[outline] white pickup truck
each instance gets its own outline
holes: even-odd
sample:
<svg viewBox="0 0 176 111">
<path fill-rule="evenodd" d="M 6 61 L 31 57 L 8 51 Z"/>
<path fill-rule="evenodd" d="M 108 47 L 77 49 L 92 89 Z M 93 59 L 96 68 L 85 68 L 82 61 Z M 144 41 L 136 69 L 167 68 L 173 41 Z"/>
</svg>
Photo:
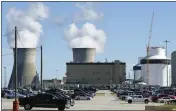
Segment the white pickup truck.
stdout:
<svg viewBox="0 0 176 111">
<path fill-rule="evenodd" d="M 149 100 L 149 98 L 145 98 L 141 95 L 136 95 L 132 96 L 128 96 L 126 99 L 126 102 L 130 103 L 129 104 L 133 102 L 145 102 L 143 103 L 148 104 Z"/>
</svg>

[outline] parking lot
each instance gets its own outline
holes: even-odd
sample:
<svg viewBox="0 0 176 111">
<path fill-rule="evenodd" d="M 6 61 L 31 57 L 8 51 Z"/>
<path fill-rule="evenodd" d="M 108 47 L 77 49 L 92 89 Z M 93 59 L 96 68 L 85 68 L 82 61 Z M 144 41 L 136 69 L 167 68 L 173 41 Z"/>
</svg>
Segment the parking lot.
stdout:
<svg viewBox="0 0 176 111">
<path fill-rule="evenodd" d="M 110 95 L 106 94 L 108 95 L 99 95 L 95 96 L 92 100 L 75 100 L 75 106 L 74 106 L 69 109 L 65 109 L 68 110 L 145 110 L 145 105 L 147 104 L 141 103 L 136 103 L 128 104 L 127 102 L 120 100 L 115 96 L 108 94 Z M 13 105 L 12 99 L 2 99 L 2 109 L 12 109 Z M 58 110 L 55 108 L 34 108 L 31 110 Z M 146 105 L 160 105 L 162 104 L 156 103 L 148 102 L 150 103 Z M 23 109 L 23 107 L 20 107 L 20 109 Z"/>
</svg>

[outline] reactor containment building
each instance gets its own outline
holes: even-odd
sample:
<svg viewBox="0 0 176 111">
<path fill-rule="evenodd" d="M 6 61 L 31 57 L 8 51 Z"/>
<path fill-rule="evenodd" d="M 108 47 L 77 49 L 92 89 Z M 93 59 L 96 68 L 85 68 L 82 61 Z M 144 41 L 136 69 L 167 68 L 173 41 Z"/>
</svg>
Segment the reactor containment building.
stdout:
<svg viewBox="0 0 176 111">
<path fill-rule="evenodd" d="M 140 61 L 142 73 L 142 81 L 148 84 L 149 85 L 153 85 L 166 86 L 170 86 L 171 84 L 171 61 L 170 59 L 166 57 L 165 48 L 163 47 L 150 47 L 149 52 L 149 56 L 145 57 Z"/>
<path fill-rule="evenodd" d="M 35 59 L 36 55 L 36 48 L 17 48 L 17 85 L 18 87 L 22 87 L 27 86 L 32 84 L 34 77 L 35 79 L 36 73 Z M 15 64 L 14 64 L 10 80 L 8 86 L 8 88 L 14 88 L 15 86 Z M 15 53 L 15 49 L 13 49 L 14 55 Z"/>
<path fill-rule="evenodd" d="M 133 67 L 134 77 L 134 81 L 137 82 L 142 82 L 142 73 L 140 61 L 143 57 L 139 57 L 138 59 L 138 63 L 134 66 Z"/>
<path fill-rule="evenodd" d="M 125 80 L 126 78 L 126 63 L 116 60 L 112 62 L 108 62 L 107 60 L 104 62 L 95 62 L 96 50 L 95 48 L 74 48 L 72 49 L 73 53 L 73 62 L 67 62 L 66 65 L 67 66 L 66 73 L 67 77 L 66 82 L 66 84 L 87 84 L 91 85 L 106 84 L 119 84 Z"/>
</svg>

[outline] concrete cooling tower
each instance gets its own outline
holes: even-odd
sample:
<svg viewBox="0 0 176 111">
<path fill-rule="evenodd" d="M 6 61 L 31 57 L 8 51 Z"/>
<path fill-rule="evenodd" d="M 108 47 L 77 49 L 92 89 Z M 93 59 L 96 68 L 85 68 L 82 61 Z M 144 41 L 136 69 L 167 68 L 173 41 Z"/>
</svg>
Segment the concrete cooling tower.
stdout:
<svg viewBox="0 0 176 111">
<path fill-rule="evenodd" d="M 174 51 L 173 53 L 172 51 L 171 58 L 171 71 L 172 79 L 172 83 L 175 87 L 176 83 L 176 51 Z"/>
<path fill-rule="evenodd" d="M 73 51 L 73 62 L 76 63 L 87 63 L 94 62 L 96 54 L 96 49 L 94 48 L 74 48 L 72 49 Z"/>
<path fill-rule="evenodd" d="M 35 57 L 36 55 L 36 48 L 18 48 L 17 51 L 17 86 L 19 87 L 23 87 L 28 85 L 32 85 L 31 84 L 33 80 L 36 75 Z M 10 80 L 8 86 L 8 88 L 14 88 L 15 86 L 15 66 L 14 64 Z M 14 54 L 15 53 L 15 49 L 13 49 Z"/>
<path fill-rule="evenodd" d="M 148 83 L 148 85 L 153 85 L 166 86 L 170 86 L 171 84 L 171 61 L 168 57 L 167 59 L 165 53 L 165 48 L 161 47 L 150 47 L 149 54 L 150 55 L 146 57 L 141 60 L 140 63 L 142 66 L 141 68 L 142 72 L 142 76 L 143 82 Z M 168 68 L 168 72 L 167 70 Z"/>
</svg>

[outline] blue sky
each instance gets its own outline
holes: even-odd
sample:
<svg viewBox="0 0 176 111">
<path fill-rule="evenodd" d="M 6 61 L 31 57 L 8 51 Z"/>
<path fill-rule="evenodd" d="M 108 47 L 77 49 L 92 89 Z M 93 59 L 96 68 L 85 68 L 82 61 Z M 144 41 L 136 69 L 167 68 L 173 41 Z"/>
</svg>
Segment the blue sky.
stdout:
<svg viewBox="0 0 176 111">
<path fill-rule="evenodd" d="M 167 39 L 167 40 L 171 41 L 168 45 L 168 52 L 169 54 L 176 49 L 174 43 L 176 43 L 176 35 L 175 31 L 176 27 L 176 2 L 94 2 L 93 5 L 94 9 L 98 12 L 102 12 L 104 16 L 102 19 L 95 22 L 86 21 L 82 21 L 77 24 L 79 27 L 88 22 L 92 23 L 99 29 L 103 29 L 107 37 L 107 41 L 105 45 L 104 53 L 97 54 L 96 61 L 105 61 L 106 57 L 108 61 L 119 60 L 127 63 L 127 73 L 131 70 L 133 65 L 137 63 L 139 57 L 146 55 L 146 45 L 148 41 L 149 31 L 152 13 L 155 12 L 153 31 L 151 45 L 154 46 L 164 46 L 166 45 L 162 42 Z M 66 62 L 72 61 L 72 51 L 68 48 L 68 44 L 64 39 L 64 29 L 68 27 L 71 22 L 66 23 L 63 27 L 58 27 L 58 25 L 51 22 L 55 17 L 62 16 L 68 18 L 72 18 L 73 12 L 79 12 L 79 10 L 76 6 L 76 2 L 41 2 L 49 8 L 49 15 L 48 19 L 42 22 L 44 34 L 40 38 L 39 45 L 43 44 L 43 63 L 44 61 L 43 68 L 44 79 L 58 78 L 62 78 L 65 74 L 66 70 Z M 31 2 L 2 2 L 2 34 L 6 34 L 7 21 L 5 16 L 9 9 L 10 8 L 14 7 L 20 10 L 26 9 Z M 7 80 L 9 80 L 13 65 L 13 55 L 9 55 L 7 56 L 2 56 L 2 67 L 7 67 Z M 4 35 L 2 38 L 2 54 L 12 54 L 12 51 L 7 43 L 7 39 Z M 38 50 L 36 60 L 36 66 L 39 73 L 40 71 L 40 50 Z M 4 69 L 2 69 L 2 77 L 4 77 Z M 58 71 L 56 75 L 56 70 Z"/>
</svg>

